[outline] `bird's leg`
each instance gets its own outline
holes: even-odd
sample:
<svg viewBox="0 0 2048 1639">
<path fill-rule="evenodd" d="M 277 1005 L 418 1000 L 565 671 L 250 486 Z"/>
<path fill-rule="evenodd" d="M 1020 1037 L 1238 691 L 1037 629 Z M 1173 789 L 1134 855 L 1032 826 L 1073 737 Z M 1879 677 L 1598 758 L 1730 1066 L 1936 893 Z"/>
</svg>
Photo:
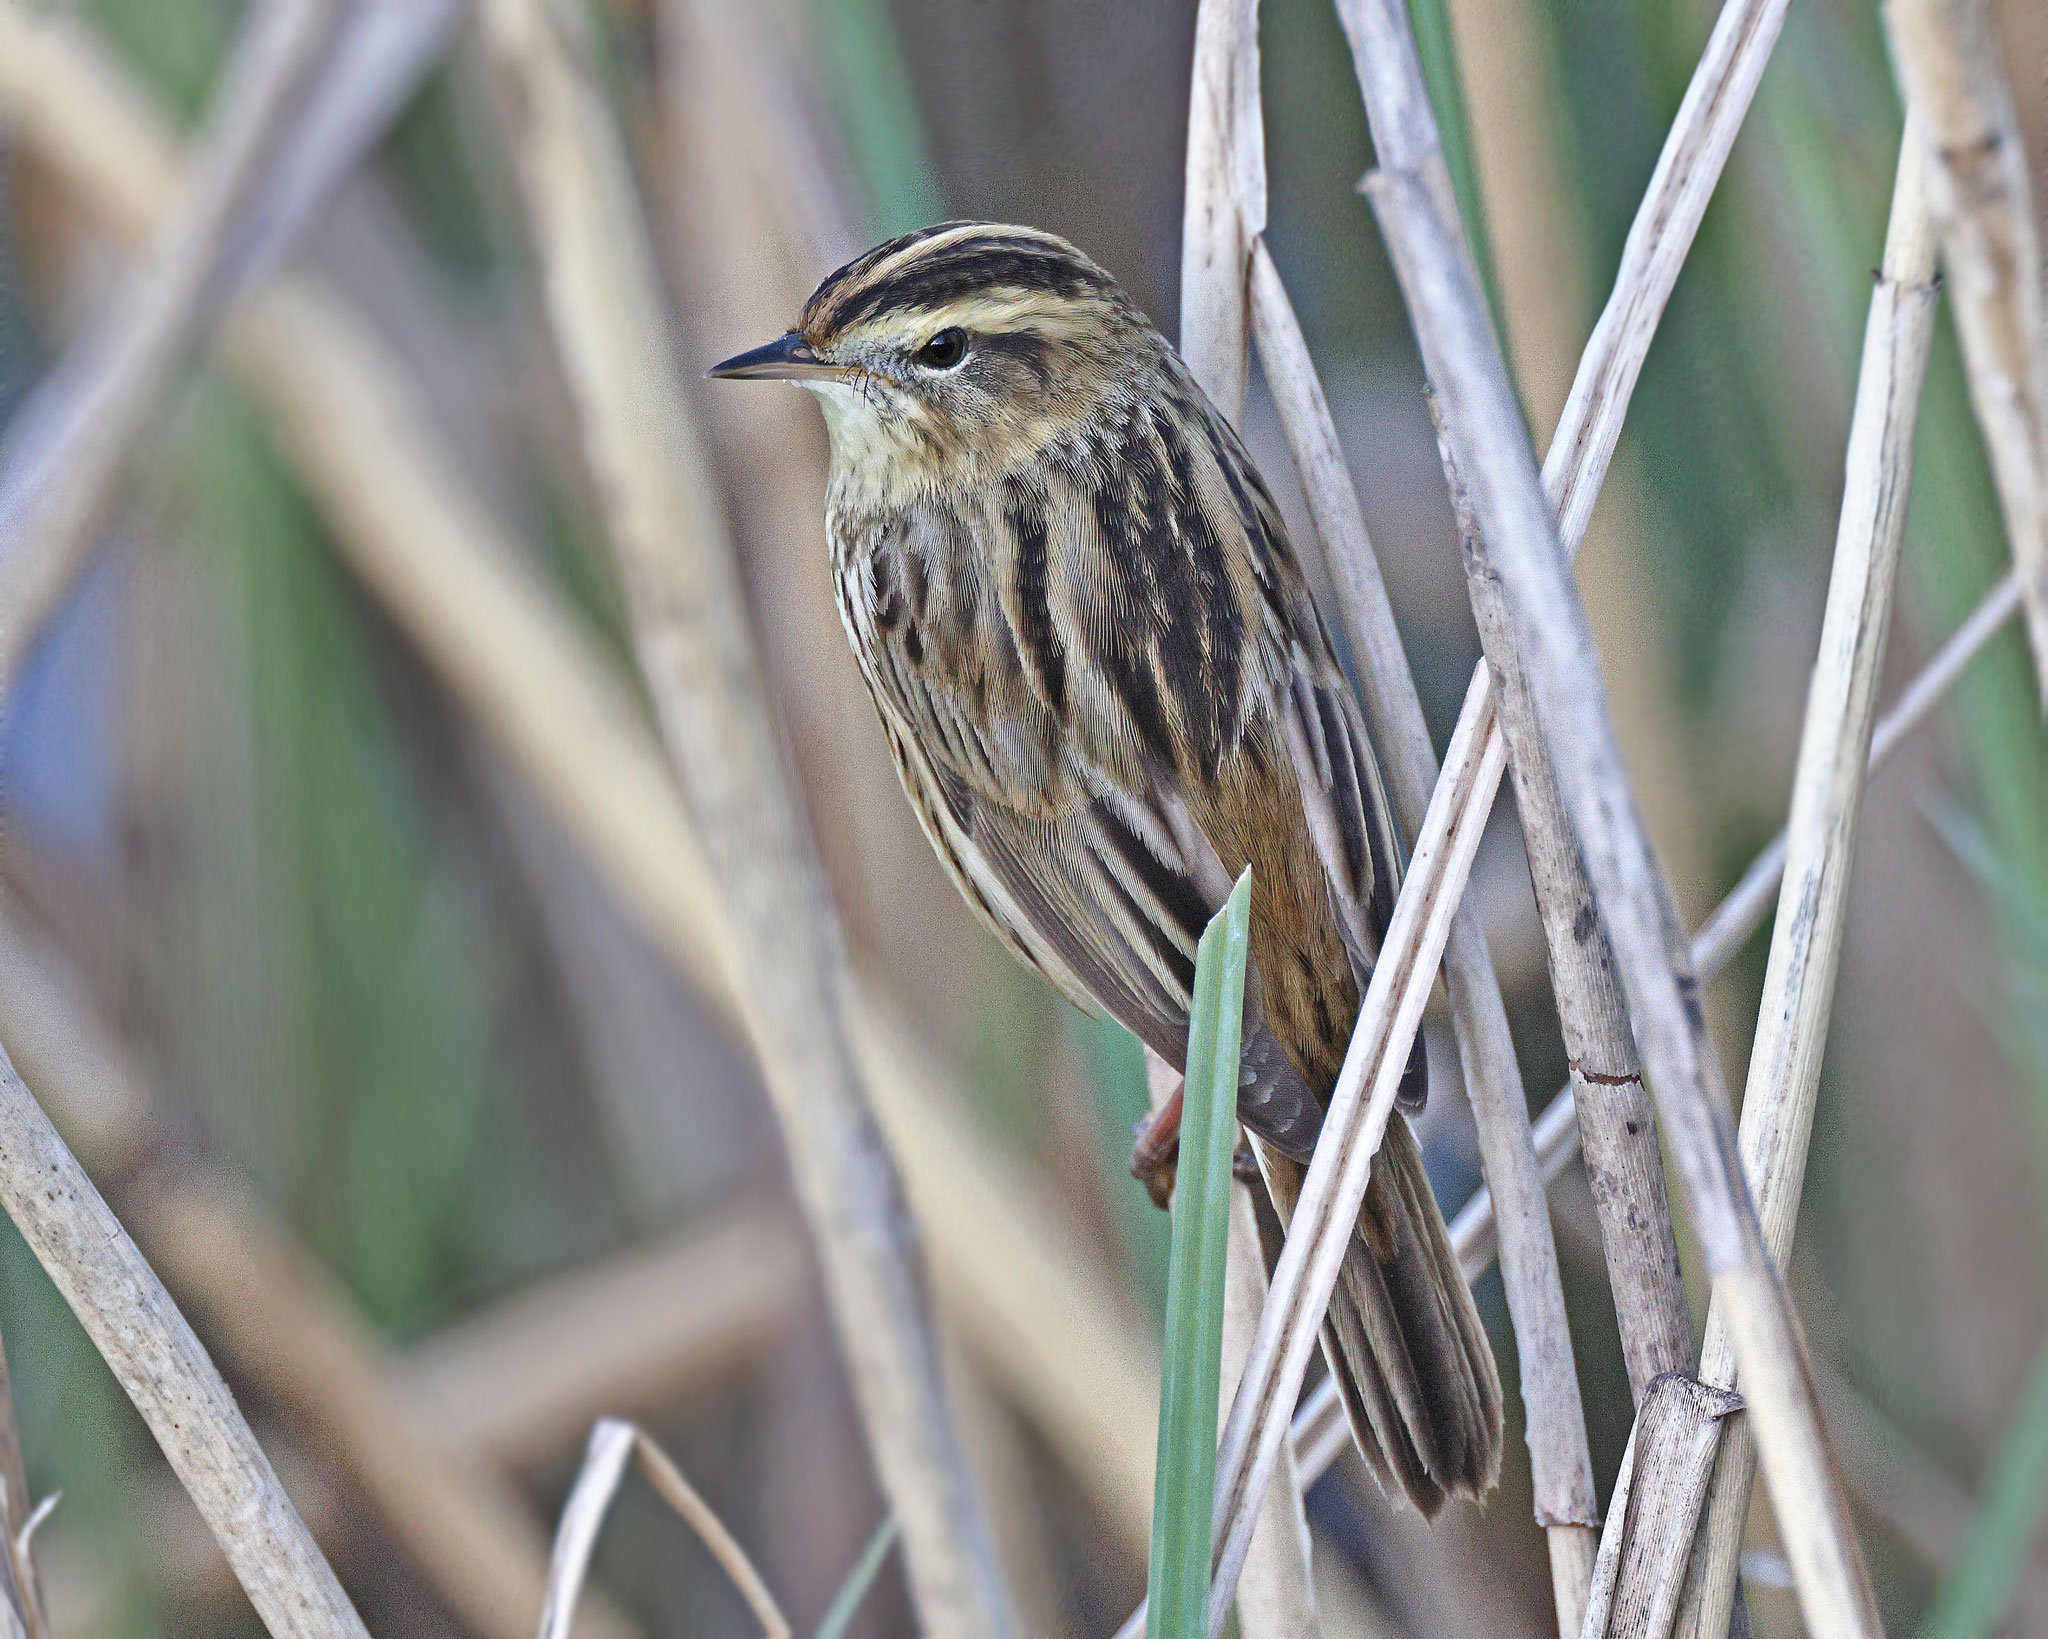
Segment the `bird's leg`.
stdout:
<svg viewBox="0 0 2048 1639">
<path fill-rule="evenodd" d="M 1130 1166 L 1131 1174 L 1144 1183 L 1155 1205 L 1163 1210 L 1169 1207 L 1174 1185 L 1185 1084 L 1177 1079 L 1173 1089 L 1146 1119 L 1134 1125 L 1135 1140 Z"/>
</svg>

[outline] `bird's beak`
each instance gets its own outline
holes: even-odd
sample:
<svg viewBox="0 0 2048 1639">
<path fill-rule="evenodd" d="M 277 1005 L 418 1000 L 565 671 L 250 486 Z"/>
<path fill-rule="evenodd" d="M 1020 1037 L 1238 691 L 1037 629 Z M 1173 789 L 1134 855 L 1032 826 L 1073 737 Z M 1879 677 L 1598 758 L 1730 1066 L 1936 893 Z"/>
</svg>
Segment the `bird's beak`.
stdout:
<svg viewBox="0 0 2048 1639">
<path fill-rule="evenodd" d="M 802 333 L 791 331 L 771 342 L 718 363 L 707 371 L 707 377 L 723 379 L 772 379 L 797 380 L 844 375 L 843 367 L 820 360 Z"/>
</svg>

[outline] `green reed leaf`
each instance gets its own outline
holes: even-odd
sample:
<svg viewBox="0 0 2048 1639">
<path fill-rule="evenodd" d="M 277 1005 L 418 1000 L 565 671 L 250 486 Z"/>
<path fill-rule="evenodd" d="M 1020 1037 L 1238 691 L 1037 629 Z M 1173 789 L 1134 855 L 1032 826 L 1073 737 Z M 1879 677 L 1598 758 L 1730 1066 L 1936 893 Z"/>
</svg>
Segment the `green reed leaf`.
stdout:
<svg viewBox="0 0 2048 1639">
<path fill-rule="evenodd" d="M 816 1629 L 815 1639 L 842 1639 L 901 1533 L 893 1513 L 883 1522 L 855 1562 Z"/>
<path fill-rule="evenodd" d="M 1149 1588 L 1148 1639 L 1207 1639 L 1213 1504 L 1226 1255 L 1250 899 L 1250 870 L 1245 871 L 1200 940 L 1190 1025 L 1178 1167 L 1173 1208 Z"/>
</svg>

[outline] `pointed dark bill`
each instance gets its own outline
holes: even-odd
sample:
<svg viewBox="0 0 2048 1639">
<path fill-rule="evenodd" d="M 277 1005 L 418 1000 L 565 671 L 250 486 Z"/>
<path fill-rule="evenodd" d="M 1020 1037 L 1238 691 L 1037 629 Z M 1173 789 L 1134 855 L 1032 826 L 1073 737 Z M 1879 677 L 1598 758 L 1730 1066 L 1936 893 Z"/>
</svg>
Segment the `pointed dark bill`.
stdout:
<svg viewBox="0 0 2048 1639">
<path fill-rule="evenodd" d="M 707 371 L 707 377 L 722 379 L 799 379 L 836 376 L 843 373 L 842 367 L 828 363 L 818 358 L 803 335 L 792 331 L 766 344 L 720 362 Z"/>
</svg>

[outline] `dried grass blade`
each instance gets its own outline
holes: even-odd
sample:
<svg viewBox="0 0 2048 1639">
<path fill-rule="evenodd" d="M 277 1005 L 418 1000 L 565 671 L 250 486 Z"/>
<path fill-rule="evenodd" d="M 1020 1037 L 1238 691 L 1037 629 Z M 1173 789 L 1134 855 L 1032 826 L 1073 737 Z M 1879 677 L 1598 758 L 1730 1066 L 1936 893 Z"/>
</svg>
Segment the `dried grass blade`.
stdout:
<svg viewBox="0 0 2048 1639">
<path fill-rule="evenodd" d="M 790 1639 L 792 1628 L 743 1548 L 658 1443 L 637 1426 L 623 1419 L 603 1418 L 593 1427 L 578 1477 L 564 1506 L 550 1559 L 547 1590 L 539 1626 L 540 1639 L 570 1639 L 577 1606 L 603 1524 L 630 1463 L 636 1462 L 654 1490 L 695 1532 L 753 1612 L 768 1639 Z"/>
<path fill-rule="evenodd" d="M 630 1424 L 610 1419 L 598 1421 L 590 1436 L 583 1465 L 563 1509 L 551 1555 L 546 1596 L 539 1627 L 540 1639 L 569 1639 L 580 1594 L 606 1516 L 632 1457 L 637 1432 Z"/>
<path fill-rule="evenodd" d="M 790 1639 L 791 1626 L 746 1553 L 712 1509 L 692 1487 L 668 1454 L 643 1431 L 635 1429 L 635 1454 L 640 1468 L 659 1495 L 694 1529 L 760 1621 L 768 1639 Z"/>
</svg>

